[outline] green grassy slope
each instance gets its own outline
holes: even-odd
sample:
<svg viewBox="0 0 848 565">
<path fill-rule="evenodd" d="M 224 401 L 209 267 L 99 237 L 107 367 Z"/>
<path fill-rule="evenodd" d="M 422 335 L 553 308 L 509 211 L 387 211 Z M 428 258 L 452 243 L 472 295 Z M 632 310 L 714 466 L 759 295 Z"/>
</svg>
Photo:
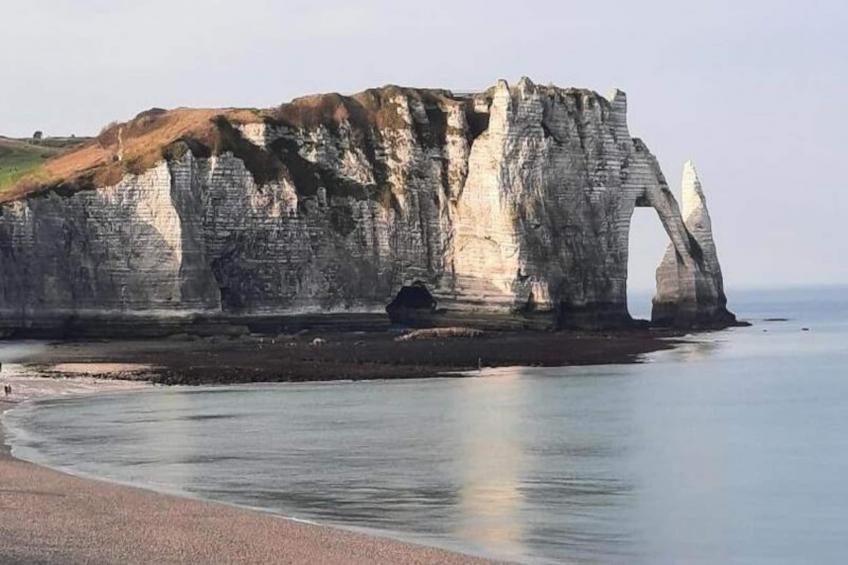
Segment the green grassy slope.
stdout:
<svg viewBox="0 0 848 565">
<path fill-rule="evenodd" d="M 29 174 L 36 173 L 41 164 L 50 158 L 62 152 L 83 140 L 59 138 L 50 138 L 40 141 L 37 145 L 27 140 L 7 138 L 0 136 L 0 191 L 12 186 L 21 178 Z"/>
<path fill-rule="evenodd" d="M 59 151 L 54 148 L 37 146 L 22 141 L 0 138 L 0 191 L 12 185 L 22 177 L 34 171 L 45 161 Z"/>
</svg>

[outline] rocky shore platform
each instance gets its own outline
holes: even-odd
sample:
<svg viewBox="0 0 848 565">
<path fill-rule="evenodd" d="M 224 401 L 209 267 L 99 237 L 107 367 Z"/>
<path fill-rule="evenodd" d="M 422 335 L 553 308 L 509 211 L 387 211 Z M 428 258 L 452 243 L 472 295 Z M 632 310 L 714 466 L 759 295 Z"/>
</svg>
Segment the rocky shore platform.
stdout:
<svg viewBox="0 0 848 565">
<path fill-rule="evenodd" d="M 673 347 L 683 335 L 681 331 L 653 329 L 648 327 L 604 332 L 474 332 L 473 336 L 427 336 L 423 339 L 400 339 L 405 333 L 398 331 L 354 331 L 328 332 L 305 330 L 292 334 L 197 337 L 190 335 L 176 335 L 167 339 L 101 340 L 37 342 L 17 356 L 15 362 L 46 376 L 64 377 L 69 374 L 188 385 L 233 383 L 424 378 L 477 370 L 486 367 L 521 366 L 561 366 L 637 362 L 642 354 Z"/>
</svg>

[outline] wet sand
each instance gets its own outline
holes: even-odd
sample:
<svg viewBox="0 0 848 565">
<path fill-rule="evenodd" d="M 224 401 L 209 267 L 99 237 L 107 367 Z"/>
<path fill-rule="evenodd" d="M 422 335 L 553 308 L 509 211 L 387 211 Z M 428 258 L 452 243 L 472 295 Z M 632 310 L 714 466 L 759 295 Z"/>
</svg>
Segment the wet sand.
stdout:
<svg viewBox="0 0 848 565">
<path fill-rule="evenodd" d="M 165 495 L 102 481 L 83 479 L 12 458 L 3 442 L 0 428 L 0 564 L 60 563 L 64 564 L 149 563 L 287 563 L 296 564 L 335 563 L 411 563 L 487 563 L 477 558 L 328 527 L 305 524 L 254 511 L 218 504 Z M 0 400 L 0 412 L 14 405 Z"/>
</svg>

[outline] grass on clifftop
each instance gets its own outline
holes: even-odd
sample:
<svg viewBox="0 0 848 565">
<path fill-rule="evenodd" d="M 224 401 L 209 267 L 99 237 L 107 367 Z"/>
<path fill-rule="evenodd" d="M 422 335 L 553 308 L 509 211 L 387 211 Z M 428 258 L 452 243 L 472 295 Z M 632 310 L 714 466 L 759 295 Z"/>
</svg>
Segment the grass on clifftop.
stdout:
<svg viewBox="0 0 848 565">
<path fill-rule="evenodd" d="M 169 111 L 155 108 L 142 112 L 128 122 L 108 124 L 96 137 L 85 140 L 66 150 L 55 150 L 44 140 L 34 143 L 0 137 L 0 141 L 8 146 L 6 161 L 0 156 L 0 204 L 50 190 L 64 195 L 116 184 L 127 174 L 141 174 L 163 159 L 176 160 L 190 150 L 196 157 L 232 153 L 243 161 L 260 185 L 283 175 L 303 173 L 301 181 L 295 184 L 307 190 L 316 180 L 318 172 L 300 156 L 298 146 L 284 146 L 291 140 L 280 139 L 278 145 L 269 149 L 255 145 L 243 137 L 239 127 L 246 124 L 259 123 L 296 130 L 324 127 L 332 131 L 344 123 L 351 124 L 357 141 L 362 143 L 369 154 L 374 152 L 375 139 L 390 130 L 412 128 L 422 143 L 429 146 L 442 145 L 448 128 L 445 106 L 462 103 L 445 91 L 426 89 L 407 89 L 391 85 L 350 96 L 328 94 L 308 96 L 266 110 L 229 108 L 207 109 L 180 108 Z M 411 119 L 410 111 L 396 101 L 405 96 L 413 106 L 425 108 L 427 120 Z M 384 190 L 378 194 L 381 201 L 391 202 Z M 321 183 L 340 180 L 320 178 Z M 361 187 L 344 186 L 358 192 Z"/>
<path fill-rule="evenodd" d="M 43 163 L 59 151 L 54 148 L 38 146 L 22 141 L 0 138 L 0 191 L 14 185 L 18 180 L 34 171 Z"/>
<path fill-rule="evenodd" d="M 35 142 L 27 140 L 12 139 L 0 136 L 0 194 L 13 186 L 24 177 L 38 178 L 42 176 L 40 168 L 47 160 L 84 141 L 84 139 L 68 138 L 49 138 Z"/>
<path fill-rule="evenodd" d="M 161 160 L 172 144 L 182 142 L 201 147 L 217 155 L 221 138 L 213 119 L 220 116 L 235 123 L 261 122 L 261 117 L 256 111 L 231 109 L 181 109 L 169 111 L 154 109 L 143 112 L 128 122 L 110 124 L 95 138 L 86 139 L 65 151 L 61 151 L 51 158 L 30 165 L 25 174 L 20 167 L 15 172 L 16 180 L 0 188 L 0 203 L 13 200 L 47 189 L 54 188 L 72 192 L 78 190 L 116 184 L 126 174 L 140 174 Z"/>
</svg>

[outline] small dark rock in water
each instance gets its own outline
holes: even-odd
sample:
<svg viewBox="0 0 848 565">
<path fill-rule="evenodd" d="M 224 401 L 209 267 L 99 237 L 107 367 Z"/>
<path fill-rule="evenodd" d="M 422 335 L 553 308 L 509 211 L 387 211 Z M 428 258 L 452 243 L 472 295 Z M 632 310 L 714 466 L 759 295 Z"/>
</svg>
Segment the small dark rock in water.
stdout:
<svg viewBox="0 0 848 565">
<path fill-rule="evenodd" d="M 810 331 L 810 328 L 806 327 L 802 327 L 801 330 L 802 331 Z"/>
<path fill-rule="evenodd" d="M 762 321 L 767 322 L 785 322 L 790 320 L 787 318 L 778 317 L 774 317 L 772 318 L 766 318 Z"/>
</svg>

